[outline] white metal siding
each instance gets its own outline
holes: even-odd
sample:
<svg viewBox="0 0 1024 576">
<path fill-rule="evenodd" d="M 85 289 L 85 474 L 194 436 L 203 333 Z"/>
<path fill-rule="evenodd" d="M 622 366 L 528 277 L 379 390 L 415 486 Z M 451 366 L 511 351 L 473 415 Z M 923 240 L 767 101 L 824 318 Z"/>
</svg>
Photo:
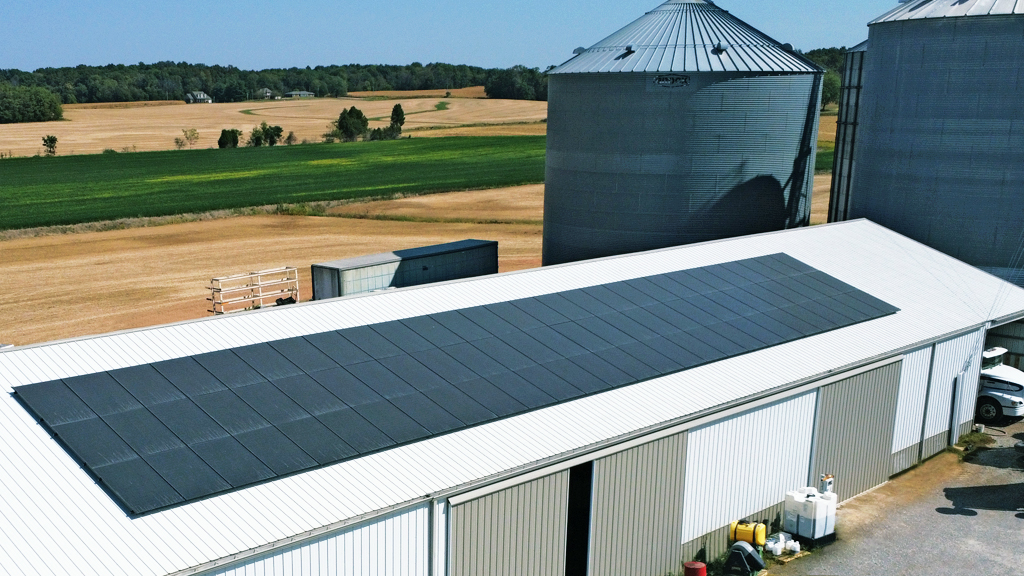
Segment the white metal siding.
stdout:
<svg viewBox="0 0 1024 576">
<path fill-rule="evenodd" d="M 517 486 L 453 507 L 451 511 L 450 554 L 451 576 L 563 576 L 565 571 L 566 532 L 569 471 L 559 473 Z"/>
<path fill-rule="evenodd" d="M 969 400 L 960 402 L 962 419 L 969 407 L 970 412 L 961 423 L 973 418 L 974 401 L 964 395 L 973 392 L 976 396 L 978 368 L 983 336 L 983 331 L 971 333 L 937 344 L 928 403 L 927 419 L 924 437 L 926 439 L 949 430 L 953 400 L 952 396 L 954 381 L 963 370 L 967 368 L 961 391 L 961 398 Z M 970 373 L 976 376 L 971 383 Z"/>
<path fill-rule="evenodd" d="M 958 427 L 974 421 L 977 394 L 980 382 L 980 378 L 982 354 L 984 349 L 985 331 L 981 330 L 977 335 L 977 339 L 974 344 L 973 355 L 969 349 L 965 350 L 965 354 L 972 354 L 970 364 L 965 372 L 959 387 L 959 396 L 957 417 L 955 423 Z M 958 440 L 959 433 L 954 440 Z"/>
<path fill-rule="evenodd" d="M 433 569 L 432 576 L 446 576 L 448 573 L 448 513 L 449 509 L 447 501 L 439 501 L 434 505 L 435 509 L 433 521 L 433 535 L 434 539 L 433 546 Z"/>
<path fill-rule="evenodd" d="M 704 534 L 784 501 L 785 492 L 805 485 L 809 469 L 817 392 L 809 392 L 789 400 L 690 431 L 687 437 L 686 474 L 683 504 L 682 543 L 688 542 Z"/>
<path fill-rule="evenodd" d="M 682 433 L 595 461 L 593 485 L 589 576 L 659 576 L 677 569 L 680 561 L 679 537 L 686 452 L 686 433 Z"/>
<path fill-rule="evenodd" d="M 389 517 L 366 525 L 351 529 L 281 552 L 208 574 L 212 576 L 426 576 L 428 561 L 428 507 L 422 506 L 411 511 Z"/>
<path fill-rule="evenodd" d="M 920 442 L 923 422 L 933 347 L 929 346 L 904 355 L 900 377 L 898 401 L 892 447 L 892 453 L 895 454 Z"/>
</svg>

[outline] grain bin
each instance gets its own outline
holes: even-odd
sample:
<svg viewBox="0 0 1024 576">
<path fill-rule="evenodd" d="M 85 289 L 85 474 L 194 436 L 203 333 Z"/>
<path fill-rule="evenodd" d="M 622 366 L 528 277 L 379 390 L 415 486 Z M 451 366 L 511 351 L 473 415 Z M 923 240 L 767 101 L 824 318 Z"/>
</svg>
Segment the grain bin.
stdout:
<svg viewBox="0 0 1024 576">
<path fill-rule="evenodd" d="M 1024 0 L 919 0 L 907 2 L 869 24 L 869 46 L 864 61 L 863 88 L 849 193 L 847 213 L 832 219 L 867 218 L 1016 284 L 1024 285 L 1019 269 L 1024 225 L 1024 111 Z"/>
<path fill-rule="evenodd" d="M 809 216 L 822 71 L 814 64 L 714 5 L 702 0 L 670 0 L 588 49 L 578 49 L 575 57 L 550 72 L 543 261 L 547 265 L 807 225 Z"/>
</svg>

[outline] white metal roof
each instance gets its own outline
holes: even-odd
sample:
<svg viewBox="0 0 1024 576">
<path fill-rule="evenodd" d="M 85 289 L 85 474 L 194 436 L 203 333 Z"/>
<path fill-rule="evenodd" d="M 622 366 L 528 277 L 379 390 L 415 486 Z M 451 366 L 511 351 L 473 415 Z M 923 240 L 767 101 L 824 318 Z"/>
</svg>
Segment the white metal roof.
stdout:
<svg viewBox="0 0 1024 576">
<path fill-rule="evenodd" d="M 159 575 L 185 570 L 314 531 L 437 493 L 569 454 L 796 381 L 822 375 L 999 318 L 1024 313 L 1023 290 L 868 221 L 861 220 L 433 285 L 338 299 L 0 352 L 0 384 L 8 391 L 0 399 L 0 574 L 101 573 L 115 575 Z M 764 255 L 783 252 L 902 309 L 897 314 L 541 410 L 133 519 L 128 517 L 10 396 L 11 387 L 290 337 L 504 301 Z"/>
<path fill-rule="evenodd" d="M 821 72 L 818 67 L 789 50 L 785 49 L 777 42 L 713 4 L 702 0 L 670 0 L 553 70 L 549 74 L 624 72 L 679 73 L 746 71 L 767 72 Z"/>
<path fill-rule="evenodd" d="M 901 5 L 869 23 L 874 24 L 886 22 L 938 18 L 977 16 L 1024 14 L 1024 0 L 912 0 Z"/>
</svg>

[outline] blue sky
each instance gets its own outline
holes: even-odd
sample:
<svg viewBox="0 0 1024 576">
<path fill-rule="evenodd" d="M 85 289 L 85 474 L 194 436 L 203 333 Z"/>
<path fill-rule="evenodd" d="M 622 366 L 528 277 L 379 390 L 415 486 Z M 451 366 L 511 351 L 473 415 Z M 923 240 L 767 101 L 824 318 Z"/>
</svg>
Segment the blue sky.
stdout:
<svg viewBox="0 0 1024 576">
<path fill-rule="evenodd" d="M 461 63 L 490 67 L 505 67 L 520 63 L 541 68 L 567 60 L 575 47 L 592 45 L 659 4 L 659 0 L 622 1 L 602 0 L 475 0 L 395 0 L 372 2 L 333 0 L 298 0 L 290 2 L 263 0 L 210 0 L 203 2 L 156 0 L 0 0 L 0 68 L 33 69 L 52 66 L 124 64 L 167 60 L 238 66 L 245 69 L 355 63 L 407 64 L 414 61 Z M 718 5 L 778 40 L 804 50 L 832 46 L 851 46 L 867 38 L 867 22 L 897 5 L 897 0 L 718 0 Z"/>
</svg>

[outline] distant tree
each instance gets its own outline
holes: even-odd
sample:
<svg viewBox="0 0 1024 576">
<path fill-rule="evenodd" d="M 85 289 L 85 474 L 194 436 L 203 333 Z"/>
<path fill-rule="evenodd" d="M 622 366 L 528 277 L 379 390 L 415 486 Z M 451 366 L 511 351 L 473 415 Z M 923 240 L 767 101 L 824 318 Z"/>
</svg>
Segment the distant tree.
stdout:
<svg viewBox="0 0 1024 576">
<path fill-rule="evenodd" d="M 246 147 L 260 147 L 264 145 L 265 141 L 264 135 L 261 127 L 257 126 L 252 129 L 250 133 L 249 137 L 246 142 Z"/>
<path fill-rule="evenodd" d="M 264 121 L 259 128 L 263 131 L 264 140 L 267 146 L 274 146 L 282 139 L 283 133 L 282 127 L 278 126 L 270 126 Z"/>
<path fill-rule="evenodd" d="M 284 145 L 292 145 L 297 144 L 298 140 L 293 131 L 290 131 L 284 141 Z"/>
<path fill-rule="evenodd" d="M 280 141 L 283 134 L 283 129 L 279 126 L 269 126 L 266 122 L 262 122 L 260 126 L 254 127 L 246 144 L 247 147 L 274 146 Z"/>
<path fill-rule="evenodd" d="M 184 138 L 180 137 L 176 137 L 174 140 L 175 147 L 179 150 L 181 150 L 185 148 L 187 144 L 187 142 Z"/>
<path fill-rule="evenodd" d="M 847 51 L 845 47 L 822 48 L 811 50 L 803 54 L 807 58 L 814 62 L 821 67 L 828 71 L 839 73 L 843 71 L 845 64 L 845 56 Z"/>
<path fill-rule="evenodd" d="M 830 71 L 825 73 L 822 83 L 822 91 L 821 102 L 823 111 L 828 104 L 838 103 L 841 90 L 841 85 L 839 73 Z"/>
<path fill-rule="evenodd" d="M 405 120 L 405 116 L 404 111 L 400 103 L 395 105 L 392 111 L 390 121 L 391 125 L 396 125 L 400 127 L 404 126 Z"/>
<path fill-rule="evenodd" d="M 337 140 L 350 142 L 355 141 L 359 138 L 368 134 L 368 129 L 369 119 L 359 110 L 353 106 L 352 108 L 344 109 L 337 120 L 328 125 L 329 131 L 323 135 L 324 142 L 333 142 Z"/>
<path fill-rule="evenodd" d="M 184 139 L 187 143 L 190 149 L 198 142 L 199 136 L 198 130 L 194 128 L 190 128 L 188 129 L 182 129 Z"/>
<path fill-rule="evenodd" d="M 238 148 L 239 139 L 242 135 L 242 131 L 237 129 L 223 129 L 218 142 L 218 147 L 222 149 L 229 148 Z"/>
<path fill-rule="evenodd" d="M 56 156 L 56 147 L 58 142 L 58 138 L 53 135 L 47 135 L 42 138 L 43 145 L 46 150 L 46 156 Z"/>
<path fill-rule="evenodd" d="M 485 87 L 485 92 L 489 98 L 547 101 L 547 76 L 537 68 L 532 69 L 519 65 L 506 70 L 496 70 L 489 73 Z"/>
</svg>

